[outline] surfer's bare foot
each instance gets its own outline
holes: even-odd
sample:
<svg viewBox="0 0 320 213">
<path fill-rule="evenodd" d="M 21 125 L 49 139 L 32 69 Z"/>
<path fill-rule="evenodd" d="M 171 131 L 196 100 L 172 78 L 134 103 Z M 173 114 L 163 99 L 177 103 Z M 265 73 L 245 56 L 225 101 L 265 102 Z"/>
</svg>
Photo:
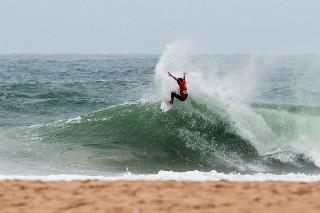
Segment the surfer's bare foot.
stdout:
<svg viewBox="0 0 320 213">
<path fill-rule="evenodd" d="M 168 104 L 173 104 L 173 101 L 167 101 Z"/>
</svg>

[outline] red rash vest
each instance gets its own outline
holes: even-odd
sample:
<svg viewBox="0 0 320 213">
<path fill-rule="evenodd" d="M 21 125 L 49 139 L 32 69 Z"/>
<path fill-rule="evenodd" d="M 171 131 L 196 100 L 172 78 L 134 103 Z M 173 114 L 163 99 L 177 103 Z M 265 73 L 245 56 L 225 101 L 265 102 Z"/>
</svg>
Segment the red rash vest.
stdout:
<svg viewBox="0 0 320 213">
<path fill-rule="evenodd" d="M 179 88 L 180 92 L 180 96 L 183 98 L 187 98 L 188 96 L 186 83 L 185 78 L 181 83 L 178 79 Z"/>
</svg>

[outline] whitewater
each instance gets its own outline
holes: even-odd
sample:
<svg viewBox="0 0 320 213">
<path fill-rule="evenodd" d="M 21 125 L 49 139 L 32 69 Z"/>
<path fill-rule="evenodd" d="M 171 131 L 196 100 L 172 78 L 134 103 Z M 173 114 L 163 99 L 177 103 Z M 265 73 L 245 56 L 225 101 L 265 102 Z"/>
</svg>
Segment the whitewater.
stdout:
<svg viewBox="0 0 320 213">
<path fill-rule="evenodd" d="M 205 181 L 210 180 L 253 181 L 280 180 L 289 181 L 320 181 L 320 175 L 320 70 L 320 57 L 316 55 L 284 55 L 280 56 L 238 55 L 192 55 L 192 49 L 183 43 L 176 42 L 167 46 L 163 55 L 0 55 L 0 179 L 26 179 L 57 180 L 91 179 L 112 180 L 188 180 Z M 166 113 L 160 111 L 161 101 L 178 89 L 175 81 L 168 77 L 167 72 L 179 77 L 185 71 L 189 97 L 185 102 L 176 101 L 173 109 Z"/>
</svg>

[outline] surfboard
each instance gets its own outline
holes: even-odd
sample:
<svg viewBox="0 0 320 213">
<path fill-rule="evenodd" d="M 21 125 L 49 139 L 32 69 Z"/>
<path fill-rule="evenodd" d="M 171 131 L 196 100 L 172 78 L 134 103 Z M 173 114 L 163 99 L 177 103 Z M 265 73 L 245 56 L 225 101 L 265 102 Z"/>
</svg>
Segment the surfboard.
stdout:
<svg viewBox="0 0 320 213">
<path fill-rule="evenodd" d="M 167 103 L 167 100 L 165 100 L 161 103 L 161 107 L 160 108 L 162 112 L 166 112 L 170 110 L 171 108 L 172 110 L 173 104 L 171 104 Z"/>
</svg>

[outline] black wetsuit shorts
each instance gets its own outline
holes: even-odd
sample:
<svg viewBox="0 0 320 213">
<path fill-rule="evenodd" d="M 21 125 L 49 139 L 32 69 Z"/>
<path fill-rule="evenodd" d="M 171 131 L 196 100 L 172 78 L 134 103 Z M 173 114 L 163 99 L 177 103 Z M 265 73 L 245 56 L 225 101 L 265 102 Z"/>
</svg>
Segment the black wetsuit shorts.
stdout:
<svg viewBox="0 0 320 213">
<path fill-rule="evenodd" d="M 174 92 L 172 92 L 171 95 L 171 99 L 172 103 L 175 97 L 176 98 L 181 101 L 184 101 L 188 98 L 183 98 L 179 95 Z"/>
</svg>

